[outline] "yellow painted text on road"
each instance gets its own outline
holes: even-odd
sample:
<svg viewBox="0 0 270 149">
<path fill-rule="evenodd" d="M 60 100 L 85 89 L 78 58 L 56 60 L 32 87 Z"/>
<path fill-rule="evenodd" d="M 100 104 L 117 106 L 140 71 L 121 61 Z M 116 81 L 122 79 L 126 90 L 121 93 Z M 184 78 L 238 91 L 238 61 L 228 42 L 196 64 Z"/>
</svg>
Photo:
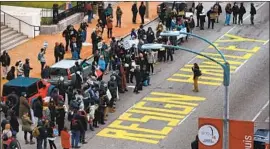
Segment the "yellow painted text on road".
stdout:
<svg viewBox="0 0 270 149">
<path fill-rule="evenodd" d="M 145 97 L 141 102 L 139 102 L 126 112 L 122 114 L 119 118 L 110 124 L 109 126 L 98 133 L 97 136 L 128 140 L 146 143 L 153 144 L 157 144 L 160 140 L 165 138 L 172 130 L 176 126 L 197 106 L 198 106 L 200 102 L 205 100 L 205 98 L 171 93 L 161 92 L 151 92 L 149 96 Z M 161 129 L 155 129 L 154 127 L 148 128 L 143 127 L 152 120 L 155 120 L 156 123 L 160 121 L 162 125 L 167 124 Z M 161 107 L 154 107 L 150 104 L 153 103 L 152 105 L 158 105 L 155 103 L 160 103 Z M 124 122 L 129 122 L 128 125 Z M 167 101 L 165 100 L 167 97 Z"/>
<path fill-rule="evenodd" d="M 225 43 L 230 42 L 254 42 L 265 43 L 268 41 L 266 40 L 260 40 L 248 38 L 243 37 L 235 35 L 230 34 L 226 33 L 228 34 L 225 34 L 225 37 L 231 38 L 229 39 L 220 39 L 214 42 L 227 42 Z"/>
<path fill-rule="evenodd" d="M 249 50 L 250 49 L 244 49 L 238 48 L 234 45 L 230 45 L 225 47 L 218 46 L 220 45 L 218 43 L 214 43 L 214 45 L 220 50 L 229 51 L 244 52 L 251 53 L 255 53 L 260 50 L 260 47 L 256 46 Z M 212 46 L 207 47 L 211 49 L 215 48 L 213 46 Z"/>
</svg>

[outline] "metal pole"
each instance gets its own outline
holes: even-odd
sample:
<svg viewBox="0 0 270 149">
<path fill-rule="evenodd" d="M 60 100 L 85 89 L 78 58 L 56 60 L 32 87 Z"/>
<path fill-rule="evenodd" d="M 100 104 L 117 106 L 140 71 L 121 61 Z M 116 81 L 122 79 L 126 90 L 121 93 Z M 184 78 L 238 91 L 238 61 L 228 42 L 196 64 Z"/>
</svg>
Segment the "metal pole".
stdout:
<svg viewBox="0 0 270 149">
<path fill-rule="evenodd" d="M 225 63 L 224 72 L 224 82 L 223 82 L 225 89 L 225 96 L 223 106 L 224 110 L 223 115 L 223 149 L 229 149 L 229 92 L 230 76 L 230 67 L 229 63 Z"/>
</svg>

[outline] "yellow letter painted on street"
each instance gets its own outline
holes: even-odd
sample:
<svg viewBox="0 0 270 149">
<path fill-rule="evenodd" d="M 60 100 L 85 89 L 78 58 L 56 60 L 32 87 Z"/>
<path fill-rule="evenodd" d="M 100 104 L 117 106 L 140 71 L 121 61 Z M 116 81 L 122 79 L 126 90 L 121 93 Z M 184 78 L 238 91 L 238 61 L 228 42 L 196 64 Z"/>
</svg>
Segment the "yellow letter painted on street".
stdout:
<svg viewBox="0 0 270 149">
<path fill-rule="evenodd" d="M 171 93 L 161 92 L 152 92 L 149 94 L 153 95 L 167 97 L 173 97 L 178 99 L 174 99 L 176 100 L 185 101 L 203 101 L 206 99 L 203 97 L 194 96 L 184 95 Z"/>
<path fill-rule="evenodd" d="M 157 117 L 158 116 L 145 115 L 141 118 L 136 118 L 132 117 L 132 114 L 130 113 L 125 113 L 123 114 L 117 119 L 124 120 L 137 122 L 141 122 L 145 123 L 149 121 L 150 120 L 168 121 L 168 123 L 169 121 L 168 126 L 177 126 L 177 125 L 180 121 L 181 120 L 171 118 Z"/>
<path fill-rule="evenodd" d="M 242 56 L 228 55 L 224 55 L 226 59 L 235 59 L 246 60 L 250 58 L 253 54 L 251 53 L 246 53 L 246 54 Z M 221 55 L 216 53 L 202 52 L 201 53 L 201 54 L 206 55 L 210 57 L 216 57 L 221 58 Z"/>
<path fill-rule="evenodd" d="M 166 135 L 174 128 L 170 127 L 165 127 L 161 130 L 155 130 L 143 128 L 138 127 L 141 125 L 137 124 L 132 124 L 128 126 L 122 125 L 120 124 L 124 121 L 119 120 L 115 120 L 115 121 L 111 123 L 108 127 L 112 128 L 123 129 L 127 130 L 138 131 L 148 133 L 163 135 Z"/>
<path fill-rule="evenodd" d="M 218 46 L 220 45 L 218 43 L 214 43 L 215 46 L 220 50 L 234 51 L 241 52 L 256 53 L 259 49 L 260 51 L 260 47 L 256 46 L 249 50 L 250 49 L 244 49 L 238 48 L 234 45 L 230 45 L 225 47 Z M 212 49 L 215 47 L 212 46 L 207 47 Z"/>
<path fill-rule="evenodd" d="M 162 135 L 161 135 L 141 134 L 143 133 L 133 133 L 123 130 L 114 129 L 110 128 L 105 128 L 97 134 L 97 136 L 108 137 L 118 139 L 122 139 L 134 141 L 147 143 L 152 144 L 156 144 L 158 143 L 160 139 L 164 139 L 166 137 Z"/>
<path fill-rule="evenodd" d="M 137 110 L 132 108 L 127 111 L 130 113 L 135 113 L 142 114 L 153 115 L 162 117 L 166 117 L 178 119 L 182 119 L 186 116 L 181 115 L 173 114 L 164 113 L 156 112 L 151 111 L 153 112 L 142 110 Z"/>
<path fill-rule="evenodd" d="M 249 38 L 245 38 L 243 37 L 230 34 L 225 34 L 225 37 L 232 38 L 230 39 L 220 39 L 214 42 L 256 42 L 265 43 L 268 41 L 266 40 L 258 40 Z"/>
</svg>

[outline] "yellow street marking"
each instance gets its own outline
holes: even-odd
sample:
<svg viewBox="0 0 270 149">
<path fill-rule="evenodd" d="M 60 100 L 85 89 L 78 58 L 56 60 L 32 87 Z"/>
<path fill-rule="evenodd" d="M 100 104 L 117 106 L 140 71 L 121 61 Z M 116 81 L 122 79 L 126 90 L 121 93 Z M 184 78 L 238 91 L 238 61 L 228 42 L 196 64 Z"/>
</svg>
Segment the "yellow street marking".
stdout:
<svg viewBox="0 0 270 149">
<path fill-rule="evenodd" d="M 241 65 L 242 63 L 242 62 L 230 60 L 228 60 L 226 61 L 230 63 L 230 65 Z M 215 58 L 213 59 L 221 63 L 224 63 L 224 60 L 220 58 Z M 202 59 L 208 60 L 208 59 L 202 56 L 196 56 L 197 58 Z M 210 60 L 209 59 L 209 61 L 210 61 Z"/>
<path fill-rule="evenodd" d="M 212 73 L 208 71 L 207 71 L 204 69 L 203 69 L 200 71 L 204 74 L 206 74 L 214 76 L 219 76 L 223 77 L 223 73 L 218 72 L 220 73 Z M 189 72 L 193 73 L 192 72 L 192 70 L 191 69 L 183 68 L 181 69 L 180 70 L 180 71 Z M 193 82 L 193 78 L 191 78 L 192 83 Z"/>
<path fill-rule="evenodd" d="M 193 83 L 193 80 L 179 79 L 171 78 L 169 78 L 166 80 L 171 81 L 178 82 L 189 83 Z M 221 84 L 222 83 L 208 82 L 202 81 L 198 81 L 199 84 L 208 85 L 216 86 L 220 86 Z"/>
<path fill-rule="evenodd" d="M 172 110 L 160 108 L 149 107 L 143 106 L 147 103 L 143 101 L 142 101 L 138 103 L 133 107 L 133 108 L 152 111 L 157 111 L 169 113 L 180 114 L 186 115 L 190 113 L 194 108 L 195 107 L 189 106 L 182 106 L 183 109 L 181 110 Z"/>
<path fill-rule="evenodd" d="M 256 42 L 265 43 L 268 41 L 264 40 L 258 40 L 249 38 L 245 38 L 243 37 L 230 34 L 225 34 L 226 37 L 233 38 L 231 39 L 220 39 L 214 42 Z"/>
<path fill-rule="evenodd" d="M 222 69 L 223 70 L 221 66 L 215 63 L 212 63 L 207 65 L 199 64 L 200 69 L 201 68 L 209 68 Z M 194 66 L 190 64 L 188 64 L 183 67 L 187 68 L 191 68 Z M 234 66 L 230 66 L 230 69 L 233 70 L 237 69 L 239 67 Z"/>
<path fill-rule="evenodd" d="M 221 81 L 223 81 L 223 77 L 214 77 L 200 76 L 200 79 L 207 80 Z M 193 75 L 179 74 L 173 74 L 173 76 L 184 77 L 192 77 L 193 79 Z"/>
<path fill-rule="evenodd" d="M 128 126 L 121 125 L 121 123 L 124 121 L 119 120 L 115 120 L 115 121 L 111 123 L 108 127 L 113 128 L 115 128 L 127 130 L 137 131 L 149 133 L 155 134 L 166 135 L 172 130 L 172 127 L 165 127 L 161 130 L 155 130 L 143 128 L 138 127 L 141 125 L 137 124 L 132 124 Z"/>
<path fill-rule="evenodd" d="M 238 48 L 234 45 L 230 45 L 226 47 L 220 47 L 218 43 L 214 43 L 215 46 L 220 50 L 234 51 L 243 52 L 256 53 L 259 49 L 260 51 L 260 47 L 256 46 L 251 49 L 252 50 Z M 215 47 L 212 46 L 207 47 L 212 49 Z"/>
<path fill-rule="evenodd" d="M 132 133 L 124 130 L 120 130 L 108 128 L 105 128 L 97 134 L 98 136 L 107 137 L 118 139 L 123 139 L 128 140 L 141 142 L 153 144 L 157 144 L 159 141 L 159 139 L 163 139 L 167 136 L 158 135 L 140 134 L 136 133 Z"/>
<path fill-rule="evenodd" d="M 173 97 L 180 98 L 177 100 L 188 101 L 203 101 L 207 98 L 202 97 L 194 96 L 183 95 L 171 93 L 159 92 L 152 92 L 149 94 L 153 95 L 162 96 L 169 97 Z"/>
<path fill-rule="evenodd" d="M 240 59 L 242 59 L 246 60 L 250 58 L 250 57 L 254 54 L 248 53 L 242 56 L 227 55 L 224 55 L 226 59 L 227 58 Z M 221 55 L 216 53 L 201 52 L 201 54 L 203 54 L 209 56 L 220 57 L 221 59 Z"/>
<path fill-rule="evenodd" d="M 153 115 L 163 117 L 168 117 L 181 119 L 185 117 L 186 116 L 181 115 L 171 114 L 166 113 L 166 114 L 158 112 L 152 112 L 139 110 L 131 109 L 127 111 L 130 113 L 136 113 L 140 114 Z"/>
<path fill-rule="evenodd" d="M 130 113 L 125 113 L 123 114 L 119 117 L 120 120 L 124 120 L 137 122 L 141 122 L 146 123 L 150 120 L 157 120 L 170 122 L 168 124 L 168 126 L 177 126 L 177 124 L 181 121 L 177 119 L 168 118 L 153 116 L 146 115 L 141 118 L 136 118 L 132 117 L 132 114 Z"/>
<path fill-rule="evenodd" d="M 223 72 L 223 70 L 219 69 L 201 69 L 202 73 L 203 71 L 206 72 L 214 72 L 222 74 Z M 192 72 L 191 68 L 181 68 L 180 71 Z"/>
<path fill-rule="evenodd" d="M 216 65 L 220 67 L 221 69 L 221 66 L 214 62 L 206 60 L 207 61 L 203 61 L 202 64 L 212 65 Z M 234 65 L 230 65 L 230 67 L 238 67 L 236 69 L 242 64 L 238 65 L 240 64 L 236 64 Z"/>
<path fill-rule="evenodd" d="M 159 98 L 155 97 L 146 97 L 142 100 L 149 101 L 159 102 L 170 103 L 179 104 L 183 105 L 198 106 L 198 104 L 194 103 L 186 102 L 176 101 L 180 99 L 178 98 L 166 97 L 162 98 L 158 97 Z"/>
</svg>

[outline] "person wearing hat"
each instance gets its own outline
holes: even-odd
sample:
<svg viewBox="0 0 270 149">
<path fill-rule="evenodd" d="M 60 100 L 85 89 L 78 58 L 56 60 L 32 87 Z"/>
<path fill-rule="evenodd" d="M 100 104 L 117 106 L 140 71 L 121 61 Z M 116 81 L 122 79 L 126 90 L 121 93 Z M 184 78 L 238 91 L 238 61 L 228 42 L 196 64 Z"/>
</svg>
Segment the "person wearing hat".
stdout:
<svg viewBox="0 0 270 149">
<path fill-rule="evenodd" d="M 30 67 L 30 63 L 29 60 L 31 59 L 27 58 L 26 57 L 25 62 L 23 66 L 24 73 L 24 77 L 29 77 L 30 73 L 30 69 L 31 70 L 34 68 Z"/>
</svg>

